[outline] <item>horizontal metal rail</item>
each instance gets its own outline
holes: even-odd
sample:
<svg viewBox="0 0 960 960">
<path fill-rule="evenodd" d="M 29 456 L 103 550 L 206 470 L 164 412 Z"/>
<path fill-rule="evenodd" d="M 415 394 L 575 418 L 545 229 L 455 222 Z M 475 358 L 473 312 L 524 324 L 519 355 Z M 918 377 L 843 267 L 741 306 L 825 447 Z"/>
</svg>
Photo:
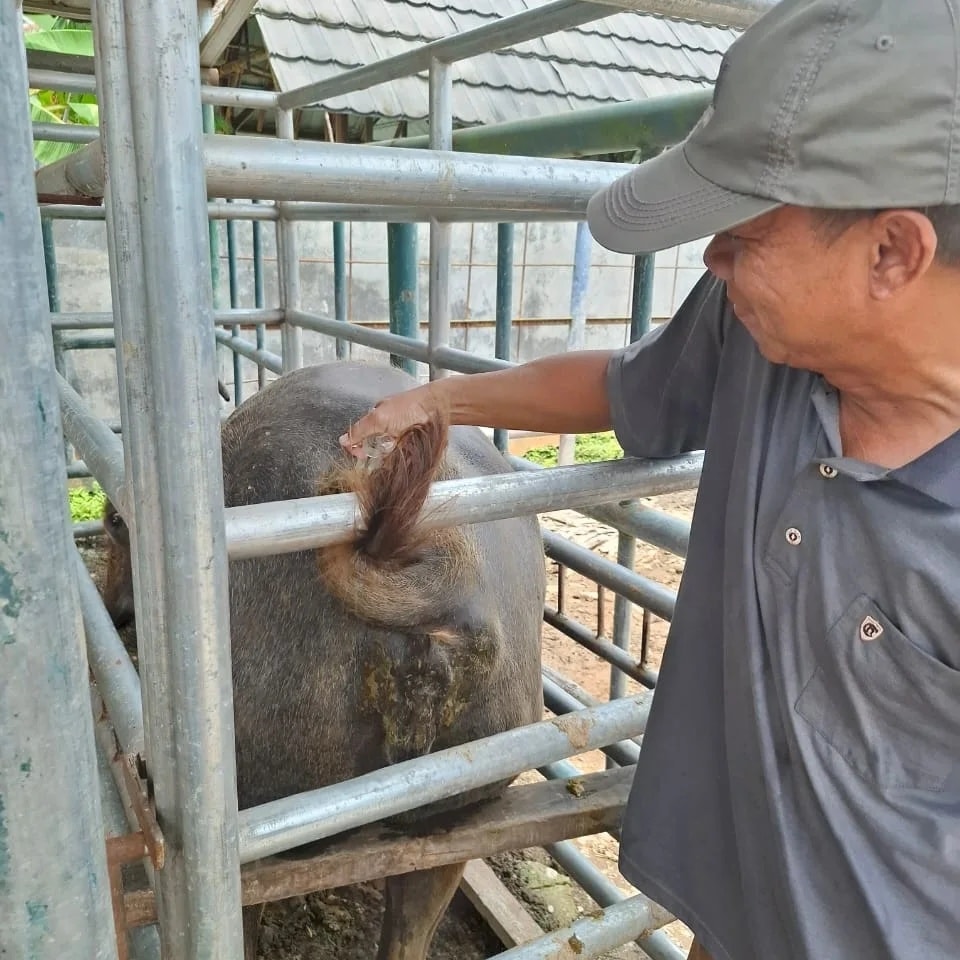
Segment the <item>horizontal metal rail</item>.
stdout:
<svg viewBox="0 0 960 960">
<path fill-rule="evenodd" d="M 366 206 L 354 203 L 324 203 L 305 201 L 277 203 L 283 218 L 291 220 L 333 222 L 344 221 L 359 222 L 422 223 L 437 220 L 443 222 L 572 222 L 582 218 L 581 214 L 562 211 L 556 212 L 506 208 L 494 210 L 464 206 L 439 208 L 424 204 L 408 205 L 374 205 Z"/>
<path fill-rule="evenodd" d="M 99 330 L 112 329 L 114 325 L 114 315 L 108 312 L 59 312 L 50 314 L 52 329 L 59 331 L 78 330 Z M 219 325 L 226 326 L 278 323 L 284 320 L 284 312 L 279 309 L 251 309 L 218 310 L 214 316 L 214 322 Z"/>
<path fill-rule="evenodd" d="M 584 216 L 589 198 L 629 171 L 625 164 L 486 155 L 424 150 L 397 150 L 385 147 L 207 134 L 203 141 L 208 196 L 221 198 L 316 201 L 370 205 L 426 206 L 438 210 L 455 210 L 459 207 L 494 210 L 519 210 Z M 44 196 L 102 197 L 105 175 L 101 144 L 99 140 L 36 172 L 37 191 Z"/>
<path fill-rule="evenodd" d="M 43 203 L 39 205 L 40 219 L 61 220 L 106 221 L 106 210 L 104 206 L 98 204 L 84 203 Z"/>
<path fill-rule="evenodd" d="M 208 194 L 232 199 L 253 196 L 261 199 L 319 201 L 368 205 L 424 205 L 441 211 L 463 206 L 484 209 L 585 214 L 587 202 L 594 194 L 629 171 L 624 164 L 589 161 L 535 159 L 425 150 L 399 151 L 385 147 L 215 135 L 204 137 Z"/>
<path fill-rule="evenodd" d="M 481 357 L 466 351 L 448 347 L 436 347 L 431 350 L 427 342 L 355 324 L 315 315 L 299 310 L 290 309 L 285 313 L 288 322 L 314 331 L 432 365 L 440 368 L 463 373 L 484 372 L 508 368 L 514 365 L 508 361 Z"/>
<path fill-rule="evenodd" d="M 283 109 L 302 107 L 401 78 L 408 77 L 429 69 L 431 62 L 451 63 L 583 24 L 619 12 L 615 6 L 589 3 L 582 0 L 555 0 L 550 3 L 507 17 L 502 18 L 465 32 L 428 43 L 407 52 L 284 92 L 278 97 L 278 104 Z"/>
<path fill-rule="evenodd" d="M 242 220 L 275 221 L 279 218 L 276 204 L 266 204 L 228 203 L 210 200 L 207 205 L 208 218 L 216 220 Z M 104 206 L 92 204 L 54 203 L 40 204 L 41 219 L 91 220 L 106 220 L 106 210 Z"/>
<path fill-rule="evenodd" d="M 278 96 L 276 92 L 246 88 L 222 87 L 205 84 L 200 87 L 202 102 L 207 104 L 232 107 L 267 110 L 276 109 Z M 95 77 L 91 72 L 86 74 L 36 68 L 29 68 L 28 73 L 28 82 L 31 89 L 49 90 L 70 93 L 96 93 Z"/>
<path fill-rule="evenodd" d="M 657 582 L 644 577 L 596 554 L 588 548 L 577 545 L 546 529 L 542 529 L 545 552 L 548 557 L 602 585 L 613 590 L 633 603 L 650 611 L 665 620 L 672 620 L 676 598 L 676 594 Z M 552 469 L 584 469 L 593 465 L 584 466 Z M 521 476 L 542 476 L 542 474 L 524 474 Z M 626 461 L 609 461 L 614 463 Z"/>
<path fill-rule="evenodd" d="M 588 706 L 565 690 L 548 675 L 542 677 L 544 701 L 546 708 L 558 716 L 578 714 L 584 710 L 596 708 L 602 705 L 598 701 Z M 624 740 L 601 747 L 601 751 L 615 763 L 621 766 L 631 766 L 636 764 L 639 758 L 640 746 L 631 739 Z"/>
<path fill-rule="evenodd" d="M 658 678 L 656 672 L 640 666 L 629 654 L 617 646 L 594 635 L 584 624 L 546 605 L 544 612 L 544 621 L 549 625 L 610 664 L 643 686 L 654 689 Z"/>
<path fill-rule="evenodd" d="M 286 314 L 287 322 L 303 328 L 402 356 L 411 359 L 423 362 L 429 362 L 429 348 L 427 342 L 415 340 L 395 334 L 333 319 L 321 317 L 295 309 L 287 309 Z"/>
<path fill-rule="evenodd" d="M 70 123 L 42 122 L 34 122 L 32 126 L 32 134 L 34 141 L 41 141 L 75 143 L 86 144 L 99 138 L 99 128 L 95 126 Z"/>
<path fill-rule="evenodd" d="M 614 950 L 625 943 L 645 937 L 675 919 L 670 913 L 641 894 L 629 898 L 605 908 L 600 915 L 581 919 L 570 926 L 553 932 L 533 941 L 496 954 L 493 960 L 556 960 L 575 956 L 578 960 L 591 960 Z"/>
<path fill-rule="evenodd" d="M 71 525 L 71 531 L 75 540 L 79 539 L 92 538 L 101 536 L 104 532 L 103 524 L 101 520 L 86 521 L 76 522 Z M 85 470 L 85 475 L 89 477 L 89 472 Z"/>
<path fill-rule="evenodd" d="M 282 371 L 282 359 L 279 355 L 258 347 L 241 337 L 235 337 L 225 330 L 217 330 L 215 335 L 218 343 L 229 348 L 244 357 L 279 375 Z"/>
<path fill-rule="evenodd" d="M 779 0 L 602 0 L 607 5 L 615 6 L 621 9 L 672 18 L 693 20 L 707 25 L 737 28 L 746 28 L 762 15 L 775 6 Z"/>
<path fill-rule="evenodd" d="M 278 209 L 276 204 L 230 203 L 218 201 L 208 201 L 207 206 L 207 214 L 209 218 L 214 220 L 243 221 L 275 221 L 279 219 Z"/>
<path fill-rule="evenodd" d="M 537 117 L 463 128 L 452 132 L 452 150 L 459 152 L 506 154 L 560 159 L 586 157 L 643 149 L 650 154 L 681 141 L 690 131 L 712 100 L 712 87 L 701 90 Z M 422 148 L 429 145 L 428 135 L 380 141 L 381 145 L 402 148 Z"/>
<path fill-rule="evenodd" d="M 604 499 L 624 499 L 686 489 L 700 468 L 700 458 L 694 455 L 659 461 L 625 460 L 556 468 L 539 473 L 513 473 L 435 482 L 427 496 L 419 523 L 427 529 L 499 519 L 566 508 L 575 508 Z M 357 502 L 354 494 L 341 494 L 227 508 L 226 525 L 229 557 L 237 559 L 300 551 L 355 538 Z M 621 591 L 632 600 L 668 618 L 672 612 L 672 595 L 659 585 L 647 582 L 582 548 L 564 549 L 552 541 L 549 547 L 559 561 Z M 594 558 L 590 563 L 579 551 Z"/>
<path fill-rule="evenodd" d="M 636 537 L 681 557 L 686 557 L 689 543 L 690 523 L 657 510 L 634 503 L 623 503 L 585 508 L 580 512 L 628 535 Z M 507 459 L 515 469 L 535 472 L 545 468 L 521 457 L 508 455 Z M 695 489 L 695 482 L 690 489 Z"/>
<path fill-rule="evenodd" d="M 526 770 L 643 734 L 653 694 L 643 693 L 591 709 L 518 728 L 365 774 L 353 779 L 251 808 L 240 813 L 240 862 L 248 862 L 317 840 L 517 775 Z"/>
<path fill-rule="evenodd" d="M 580 885 L 586 893 L 602 907 L 608 907 L 628 899 L 607 877 L 603 875 L 572 841 L 561 841 L 546 846 L 546 850 L 562 869 Z M 641 938 L 638 942 L 649 960 L 685 960 L 686 954 L 670 940 L 661 929 Z"/>
</svg>

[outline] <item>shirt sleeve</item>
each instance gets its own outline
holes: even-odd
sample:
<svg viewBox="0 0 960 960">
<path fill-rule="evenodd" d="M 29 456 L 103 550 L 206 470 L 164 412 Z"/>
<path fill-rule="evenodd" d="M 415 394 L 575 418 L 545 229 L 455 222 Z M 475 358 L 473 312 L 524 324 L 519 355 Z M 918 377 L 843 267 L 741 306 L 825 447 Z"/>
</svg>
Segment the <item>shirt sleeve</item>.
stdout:
<svg viewBox="0 0 960 960">
<path fill-rule="evenodd" d="M 607 371 L 607 390 L 615 434 L 627 455 L 654 458 L 669 457 L 704 448 L 710 417 L 714 390 L 727 326 L 732 317 L 726 298 L 725 284 L 711 274 L 705 273 L 671 320 L 612 356 Z"/>
</svg>

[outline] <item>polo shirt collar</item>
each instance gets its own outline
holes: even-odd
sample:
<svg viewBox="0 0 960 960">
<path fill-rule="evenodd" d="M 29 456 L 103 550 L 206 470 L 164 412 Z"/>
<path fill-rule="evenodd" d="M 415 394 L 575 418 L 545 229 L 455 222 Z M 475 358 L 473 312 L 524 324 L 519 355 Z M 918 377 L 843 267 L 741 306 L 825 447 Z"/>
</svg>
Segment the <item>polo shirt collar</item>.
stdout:
<svg viewBox="0 0 960 960">
<path fill-rule="evenodd" d="M 928 451 L 906 465 L 892 470 L 854 458 L 843 456 L 839 427 L 839 394 L 822 376 L 816 376 L 814 383 L 812 401 L 821 423 L 828 448 L 823 456 L 814 456 L 816 461 L 830 466 L 853 479 L 863 482 L 891 480 L 911 488 L 954 509 L 960 509 L 960 431 L 956 432 Z"/>
</svg>

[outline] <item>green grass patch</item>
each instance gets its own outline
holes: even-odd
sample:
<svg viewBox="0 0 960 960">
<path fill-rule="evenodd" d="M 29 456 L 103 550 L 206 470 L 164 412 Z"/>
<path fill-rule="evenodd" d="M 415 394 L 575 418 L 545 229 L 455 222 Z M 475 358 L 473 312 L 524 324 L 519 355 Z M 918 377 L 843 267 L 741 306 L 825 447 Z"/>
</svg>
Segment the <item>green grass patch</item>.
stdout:
<svg viewBox="0 0 960 960">
<path fill-rule="evenodd" d="M 612 432 L 603 432 L 577 436 L 575 442 L 575 463 L 585 463 L 618 459 L 623 458 L 623 451 Z M 545 445 L 530 449 L 524 454 L 525 458 L 542 466 L 557 466 L 559 448 L 555 445 Z"/>
<path fill-rule="evenodd" d="M 95 482 L 92 487 L 82 486 L 73 487 L 68 490 L 69 503 L 72 522 L 76 523 L 93 520 L 97 520 L 102 517 L 106 496 L 104 492 Z"/>
</svg>

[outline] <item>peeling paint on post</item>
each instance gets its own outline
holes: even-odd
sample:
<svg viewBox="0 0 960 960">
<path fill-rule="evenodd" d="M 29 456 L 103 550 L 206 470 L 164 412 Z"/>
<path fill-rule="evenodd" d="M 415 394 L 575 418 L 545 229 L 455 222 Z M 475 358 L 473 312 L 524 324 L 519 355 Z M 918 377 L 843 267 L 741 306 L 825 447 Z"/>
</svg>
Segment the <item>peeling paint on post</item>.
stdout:
<svg viewBox="0 0 960 960">
<path fill-rule="evenodd" d="M 29 112 L 24 96 L 0 98 L 0 128 L 5 131 L 4 158 L 0 168 L 0 259 L 7 276 L 6 329 L 18 350 L 0 352 L 0 583 L 0 831 L 0 952 L 4 957 L 45 960 L 73 957 L 114 960 L 117 954 L 106 869 L 106 855 L 97 783 L 87 667 L 75 580 L 71 569 L 73 547 L 64 488 L 63 445 L 39 215 L 37 211 Z M 0 86 L 13 92 L 27 89 L 27 79 L 19 16 L 0 16 Z M 32 776 L 34 758 L 43 757 L 43 776 Z"/>
<path fill-rule="evenodd" d="M 5 815 L 5 810 L 3 794 L 0 792 L 0 895 L 4 895 L 7 891 L 7 879 L 9 872 L 9 862 L 10 860 L 8 842 L 8 830 Z"/>
</svg>

